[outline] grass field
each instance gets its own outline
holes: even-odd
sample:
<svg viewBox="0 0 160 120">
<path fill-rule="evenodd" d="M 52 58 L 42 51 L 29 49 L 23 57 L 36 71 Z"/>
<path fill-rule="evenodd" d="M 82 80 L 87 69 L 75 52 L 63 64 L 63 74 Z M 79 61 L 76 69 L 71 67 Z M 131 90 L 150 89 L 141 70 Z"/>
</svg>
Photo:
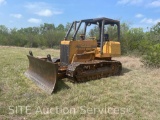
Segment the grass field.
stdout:
<svg viewBox="0 0 160 120">
<path fill-rule="evenodd" d="M 60 120 L 66 120 L 64 119 L 73 120 L 79 119 L 86 120 L 99 120 L 122 119 L 127 120 L 129 119 L 136 120 L 140 119 L 159 120 L 160 118 L 160 69 L 148 69 L 144 67 L 139 58 L 131 56 L 123 56 L 119 58 L 114 58 L 122 62 L 123 68 L 122 75 L 105 78 L 102 79 L 79 84 L 74 84 L 65 79 L 62 82 L 61 80 L 57 83 L 58 88 L 55 94 L 49 95 L 44 92 L 40 89 L 30 80 L 25 77 L 24 74 L 28 66 L 28 60 L 26 56 L 28 54 L 29 48 L 7 47 L 0 46 L 0 110 L 0 120 L 53 120 L 51 119 Z M 54 57 L 59 56 L 59 50 L 47 49 L 43 50 L 39 49 L 31 49 L 35 55 L 43 56 L 44 55 L 50 54 Z"/>
</svg>

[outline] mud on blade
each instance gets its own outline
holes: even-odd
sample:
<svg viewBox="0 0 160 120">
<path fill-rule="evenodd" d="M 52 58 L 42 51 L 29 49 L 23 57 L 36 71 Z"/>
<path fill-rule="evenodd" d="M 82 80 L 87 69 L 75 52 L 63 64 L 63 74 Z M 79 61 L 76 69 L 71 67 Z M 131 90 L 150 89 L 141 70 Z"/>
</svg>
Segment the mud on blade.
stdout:
<svg viewBox="0 0 160 120">
<path fill-rule="evenodd" d="M 42 59 L 27 55 L 27 56 L 29 60 L 29 67 L 28 69 L 25 73 L 26 76 L 30 79 L 34 81 L 40 88 L 44 90 L 48 93 L 51 94 L 54 90 L 56 83 L 58 71 L 58 64 L 46 61 L 45 59 Z"/>
</svg>

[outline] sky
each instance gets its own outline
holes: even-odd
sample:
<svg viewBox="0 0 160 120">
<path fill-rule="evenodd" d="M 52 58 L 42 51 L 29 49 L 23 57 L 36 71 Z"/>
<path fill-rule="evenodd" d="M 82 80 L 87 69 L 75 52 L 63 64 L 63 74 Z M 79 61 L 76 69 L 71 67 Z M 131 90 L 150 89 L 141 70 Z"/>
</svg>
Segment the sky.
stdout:
<svg viewBox="0 0 160 120">
<path fill-rule="evenodd" d="M 151 27 L 157 23 L 158 22 L 160 22 L 160 0 L 44 0 L 46 1 L 38 0 L 0 0 L 0 25 L 4 25 L 9 28 L 22 28 L 29 27 L 38 26 L 41 24 L 46 23 L 55 24 L 56 27 L 60 24 L 66 25 L 67 22 L 71 22 L 77 20 L 104 17 L 121 20 L 119 21 L 123 22 L 127 22 L 132 27 L 141 27 L 145 29 L 147 29 Z"/>
</svg>

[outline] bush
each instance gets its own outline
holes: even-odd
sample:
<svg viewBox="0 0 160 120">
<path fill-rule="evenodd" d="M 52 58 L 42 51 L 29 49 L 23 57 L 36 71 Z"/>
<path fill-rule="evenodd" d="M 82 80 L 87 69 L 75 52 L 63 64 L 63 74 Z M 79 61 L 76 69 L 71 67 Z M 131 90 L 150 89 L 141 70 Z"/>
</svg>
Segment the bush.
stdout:
<svg viewBox="0 0 160 120">
<path fill-rule="evenodd" d="M 148 51 L 147 52 L 142 58 L 143 60 L 142 61 L 144 64 L 145 65 L 149 67 L 153 67 L 160 68 L 160 44 L 155 44 L 157 45 L 150 46 Z"/>
<path fill-rule="evenodd" d="M 143 55 L 150 51 L 150 46 L 151 46 L 155 45 L 151 42 L 153 41 L 147 40 L 143 40 L 139 41 L 139 42 L 137 46 L 137 49 L 140 54 Z"/>
<path fill-rule="evenodd" d="M 56 46 L 51 47 L 54 49 L 60 49 L 60 45 L 56 45 Z"/>
<path fill-rule="evenodd" d="M 41 46 L 40 49 L 43 50 L 47 49 L 47 47 L 45 46 Z"/>
</svg>

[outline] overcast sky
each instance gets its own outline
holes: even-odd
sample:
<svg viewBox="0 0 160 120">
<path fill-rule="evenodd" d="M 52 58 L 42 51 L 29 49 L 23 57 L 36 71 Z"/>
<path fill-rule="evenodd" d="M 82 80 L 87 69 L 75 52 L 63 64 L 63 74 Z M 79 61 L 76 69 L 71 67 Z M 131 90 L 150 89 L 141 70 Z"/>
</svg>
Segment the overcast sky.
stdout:
<svg viewBox="0 0 160 120">
<path fill-rule="evenodd" d="M 123 22 L 130 22 L 132 27 L 142 27 L 145 29 L 152 26 L 158 22 L 160 22 L 160 0 L 42 0 L 0 0 L 0 25 L 4 25 L 10 28 L 14 28 L 15 27 L 17 28 L 33 26 L 39 26 L 40 24 L 47 23 L 54 23 L 56 26 L 61 23 L 65 25 L 67 22 L 71 22 L 75 20 L 86 19 L 101 17 L 106 17 L 114 19 L 119 19 Z"/>
</svg>

